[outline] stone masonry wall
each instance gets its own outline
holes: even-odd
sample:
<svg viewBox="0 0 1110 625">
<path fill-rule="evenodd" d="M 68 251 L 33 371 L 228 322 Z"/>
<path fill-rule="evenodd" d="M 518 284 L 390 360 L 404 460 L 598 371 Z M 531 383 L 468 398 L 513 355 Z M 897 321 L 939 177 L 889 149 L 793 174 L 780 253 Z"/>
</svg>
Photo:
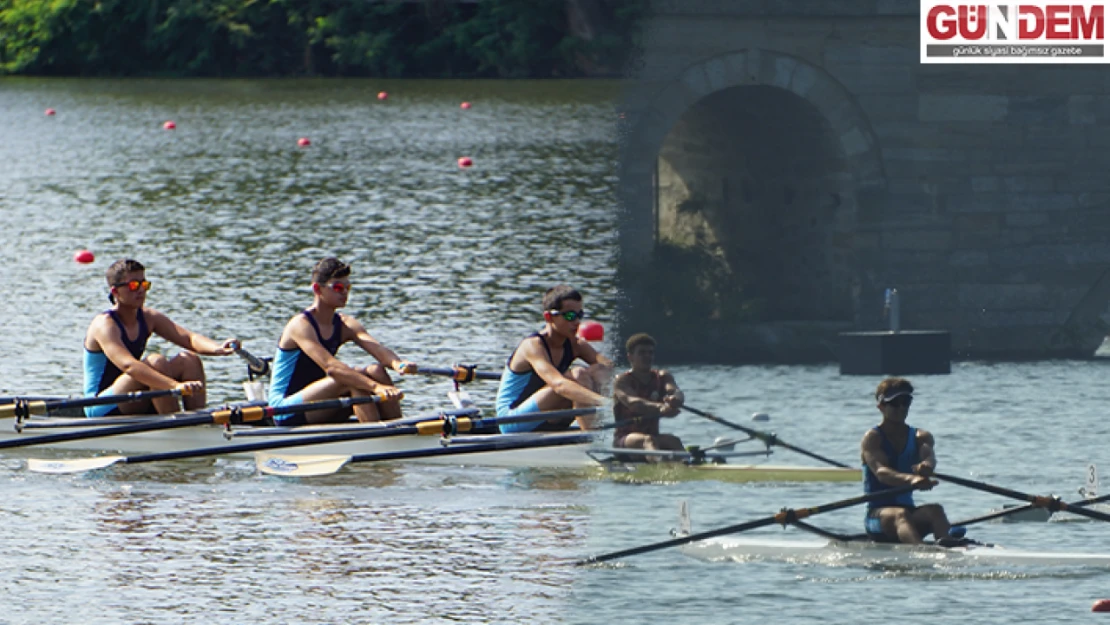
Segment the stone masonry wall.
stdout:
<svg viewBox="0 0 1110 625">
<path fill-rule="evenodd" d="M 637 289 L 637 274 L 647 266 L 653 237 L 650 177 L 660 146 L 679 115 L 708 93 L 740 84 L 773 84 L 800 94 L 821 108 L 841 137 L 842 148 L 854 163 L 853 195 L 856 284 L 856 329 L 880 329 L 882 289 L 897 286 L 902 296 L 903 328 L 951 330 L 958 357 L 1090 356 L 1106 333 L 1105 315 L 1110 294 L 1110 68 L 1104 66 L 1008 65 L 960 66 L 919 64 L 917 1 L 656 0 L 655 17 L 646 24 L 644 56 L 624 105 L 622 177 L 622 268 L 630 286 L 628 317 L 650 296 Z"/>
</svg>

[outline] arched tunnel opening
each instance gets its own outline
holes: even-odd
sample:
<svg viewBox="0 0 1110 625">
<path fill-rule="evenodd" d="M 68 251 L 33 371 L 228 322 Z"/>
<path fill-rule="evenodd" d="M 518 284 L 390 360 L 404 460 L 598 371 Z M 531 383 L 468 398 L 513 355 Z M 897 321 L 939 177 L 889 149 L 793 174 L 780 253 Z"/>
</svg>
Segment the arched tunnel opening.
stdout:
<svg viewBox="0 0 1110 625">
<path fill-rule="evenodd" d="M 655 175 L 655 290 L 661 315 L 669 322 L 687 326 L 715 322 L 730 324 L 770 324 L 788 322 L 852 322 L 854 315 L 853 281 L 854 187 L 852 171 L 829 122 L 815 106 L 796 94 L 780 88 L 760 85 L 731 87 L 706 96 L 685 112 L 667 135 L 658 154 Z"/>
</svg>

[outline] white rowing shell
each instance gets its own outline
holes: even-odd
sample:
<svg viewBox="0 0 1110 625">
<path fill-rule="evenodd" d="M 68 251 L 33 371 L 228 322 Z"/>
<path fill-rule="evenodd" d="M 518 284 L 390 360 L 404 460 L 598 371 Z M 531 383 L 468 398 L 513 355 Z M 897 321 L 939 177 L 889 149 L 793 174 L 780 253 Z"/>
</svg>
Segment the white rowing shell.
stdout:
<svg viewBox="0 0 1110 625">
<path fill-rule="evenodd" d="M 932 545 L 909 545 L 876 543 L 863 541 L 792 540 L 736 537 L 708 539 L 682 546 L 682 552 L 689 556 L 709 561 L 762 559 L 811 562 L 831 565 L 844 564 L 885 563 L 961 565 L 1017 565 L 1110 567 L 1110 553 L 1091 553 L 1027 551 L 990 545 L 970 545 L 966 547 L 945 548 Z"/>
</svg>

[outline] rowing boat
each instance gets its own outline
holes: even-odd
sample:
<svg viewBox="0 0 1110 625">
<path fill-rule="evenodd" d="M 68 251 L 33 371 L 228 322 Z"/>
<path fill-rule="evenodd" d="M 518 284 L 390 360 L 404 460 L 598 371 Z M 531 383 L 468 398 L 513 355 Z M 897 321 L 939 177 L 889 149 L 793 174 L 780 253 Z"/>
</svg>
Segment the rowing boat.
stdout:
<svg viewBox="0 0 1110 625">
<path fill-rule="evenodd" d="M 642 452 L 602 447 L 600 432 L 595 442 L 572 445 L 545 447 L 542 442 L 546 434 L 530 434 L 526 437 L 539 442 L 537 446 L 519 450 L 493 451 L 458 457 L 447 454 L 411 459 L 417 463 L 447 465 L 463 464 L 496 467 L 512 467 L 576 471 L 590 477 L 637 483 L 712 480 L 728 482 L 835 482 L 860 480 L 859 470 L 834 467 L 814 467 L 757 463 L 729 464 L 731 457 L 760 455 L 769 458 L 769 452 L 704 452 L 696 455 L 685 452 L 656 452 L 652 455 L 669 455 L 670 462 L 627 462 L 627 456 Z M 390 424 L 349 423 L 317 426 L 283 427 L 198 425 L 50 443 L 46 445 L 6 450 L 25 456 L 45 447 L 58 450 L 121 454 L 170 453 L 182 450 L 236 445 L 248 441 L 282 441 L 295 437 L 366 432 L 391 428 Z M 408 435 L 347 441 L 291 448 L 285 458 L 295 460 L 297 454 L 312 456 L 381 454 L 492 442 L 503 435 L 474 435 L 463 437 L 436 437 Z M 49 426 L 15 432 L 13 419 L 0 420 L 0 442 L 36 436 L 88 431 L 98 426 L 88 420 L 38 417 L 31 422 Z M 168 417 L 152 416 L 97 420 L 96 424 L 157 423 Z M 254 452 L 229 453 L 233 457 L 252 457 Z"/>
<path fill-rule="evenodd" d="M 682 545 L 680 549 L 686 556 L 705 561 L 734 561 L 771 560 L 839 566 L 868 565 L 1001 566 L 1073 566 L 1110 567 L 1110 553 L 1094 553 L 1027 551 L 971 541 L 956 546 L 946 547 L 931 543 L 918 545 L 885 543 L 846 537 L 827 539 L 820 538 L 790 539 L 748 536 L 744 537 L 712 537 Z M 682 501 L 679 514 L 679 527 L 671 533 L 677 536 L 691 536 L 691 524 L 688 505 Z M 799 523 L 799 527 L 835 536 L 805 523 Z"/>
<path fill-rule="evenodd" d="M 927 564 L 942 566 L 1003 566 L 1014 565 L 1110 567 L 1110 553 L 1094 553 L 1026 551 L 989 544 L 971 544 L 953 547 L 943 547 L 932 544 L 914 545 L 877 543 L 870 541 L 846 541 L 815 539 L 794 540 L 769 538 L 738 537 L 708 539 L 681 546 L 682 553 L 693 558 L 706 561 L 725 561 L 776 560 L 830 565 Z"/>
</svg>

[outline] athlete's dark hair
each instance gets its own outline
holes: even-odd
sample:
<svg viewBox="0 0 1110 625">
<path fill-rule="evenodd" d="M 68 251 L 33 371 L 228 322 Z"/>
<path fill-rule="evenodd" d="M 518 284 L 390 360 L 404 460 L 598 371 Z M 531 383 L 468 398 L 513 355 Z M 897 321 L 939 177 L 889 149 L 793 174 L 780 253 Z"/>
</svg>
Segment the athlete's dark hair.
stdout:
<svg viewBox="0 0 1110 625">
<path fill-rule="evenodd" d="M 333 257 L 329 257 L 321 260 L 315 265 L 312 275 L 312 279 L 314 283 L 323 284 L 333 279 L 349 277 L 351 270 L 350 266 Z"/>
<path fill-rule="evenodd" d="M 130 259 L 120 259 L 111 264 L 106 271 L 106 279 L 109 286 L 113 286 L 122 282 L 124 275 L 128 273 L 139 271 L 145 271 L 145 267 L 138 261 Z"/>
<path fill-rule="evenodd" d="M 542 304 L 542 311 L 560 311 L 564 300 L 582 301 L 583 299 L 580 293 L 572 287 L 564 284 L 560 284 L 548 290 L 543 297 Z"/>
<path fill-rule="evenodd" d="M 631 336 L 626 342 L 626 352 L 630 354 L 640 345 L 645 345 L 653 347 L 656 345 L 655 339 L 647 333 L 638 333 Z"/>
</svg>

